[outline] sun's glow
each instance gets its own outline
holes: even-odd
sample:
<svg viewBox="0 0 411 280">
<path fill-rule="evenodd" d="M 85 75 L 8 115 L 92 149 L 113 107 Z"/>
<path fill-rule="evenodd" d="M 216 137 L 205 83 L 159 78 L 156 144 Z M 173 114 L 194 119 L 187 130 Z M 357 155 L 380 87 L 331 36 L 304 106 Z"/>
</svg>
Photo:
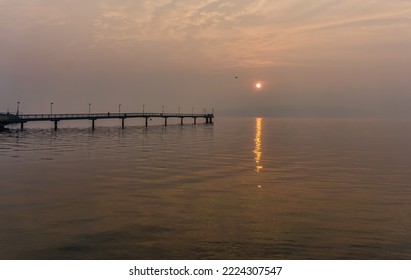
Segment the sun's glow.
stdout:
<svg viewBox="0 0 411 280">
<path fill-rule="evenodd" d="M 257 82 L 255 85 L 256 88 L 259 89 L 262 87 L 262 83 L 261 82 Z"/>
</svg>

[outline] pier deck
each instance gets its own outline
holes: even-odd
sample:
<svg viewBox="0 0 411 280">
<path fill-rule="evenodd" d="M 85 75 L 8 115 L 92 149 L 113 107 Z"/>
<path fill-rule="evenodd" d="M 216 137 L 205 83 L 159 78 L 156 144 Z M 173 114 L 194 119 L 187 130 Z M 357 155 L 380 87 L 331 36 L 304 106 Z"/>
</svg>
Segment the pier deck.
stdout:
<svg viewBox="0 0 411 280">
<path fill-rule="evenodd" d="M 24 123 L 36 121 L 50 121 L 54 122 L 54 129 L 57 130 L 58 124 L 59 121 L 68 120 L 92 120 L 92 129 L 95 129 L 95 120 L 102 119 L 121 119 L 122 123 L 123 130 L 125 126 L 125 119 L 130 118 L 144 118 L 146 128 L 148 125 L 148 119 L 157 118 L 164 118 L 164 125 L 167 125 L 168 118 L 180 118 L 180 123 L 182 126 L 184 122 L 184 118 L 192 118 L 195 125 L 197 122 L 197 118 L 201 118 L 205 119 L 205 123 L 213 123 L 214 114 L 192 114 L 170 113 L 112 113 L 107 113 L 74 114 L 27 114 L 23 115 L 11 114 L 7 114 L 0 115 L 0 128 L 4 128 L 6 125 L 13 124 L 20 124 L 22 130 L 24 127 Z"/>
</svg>

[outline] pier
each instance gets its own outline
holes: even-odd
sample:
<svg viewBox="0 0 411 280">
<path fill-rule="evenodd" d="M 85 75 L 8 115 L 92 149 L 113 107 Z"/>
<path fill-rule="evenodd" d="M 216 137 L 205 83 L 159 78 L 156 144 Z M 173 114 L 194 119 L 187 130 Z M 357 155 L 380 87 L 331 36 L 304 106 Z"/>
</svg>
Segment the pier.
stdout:
<svg viewBox="0 0 411 280">
<path fill-rule="evenodd" d="M 70 114 L 26 114 L 22 115 L 14 114 L 0 114 L 0 129 L 4 129 L 6 125 L 15 124 L 20 124 L 20 128 L 23 129 L 25 123 L 39 121 L 50 121 L 54 123 L 54 130 L 58 130 L 58 124 L 60 121 L 73 120 L 87 120 L 91 121 L 91 126 L 94 131 L 95 127 L 95 121 L 99 119 L 117 119 L 121 120 L 121 126 L 123 130 L 125 127 L 125 120 L 129 118 L 141 118 L 145 119 L 145 127 L 148 127 L 148 119 L 161 118 L 164 120 L 164 125 L 167 126 L 167 122 L 169 118 L 175 118 L 180 119 L 180 124 L 184 125 L 184 119 L 192 119 L 193 125 L 197 124 L 197 118 L 204 119 L 206 124 L 212 124 L 213 122 L 214 114 L 207 114 L 209 113 L 200 114 L 167 113 L 108 113 Z"/>
</svg>

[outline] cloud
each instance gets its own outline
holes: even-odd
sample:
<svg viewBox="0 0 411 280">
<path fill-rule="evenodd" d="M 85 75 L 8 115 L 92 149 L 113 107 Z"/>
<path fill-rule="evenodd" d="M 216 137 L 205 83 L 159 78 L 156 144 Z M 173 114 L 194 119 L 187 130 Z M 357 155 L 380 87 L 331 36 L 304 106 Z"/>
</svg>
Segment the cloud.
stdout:
<svg viewBox="0 0 411 280">
<path fill-rule="evenodd" d="M 321 1 L 309 2 L 300 0 L 288 1 L 226 1 L 208 0 L 199 2 L 186 0 L 167 0 L 163 1 L 120 1 L 106 1 L 99 5 L 100 14 L 94 21 L 96 42 L 123 44 L 131 46 L 136 43 L 153 42 L 165 43 L 172 42 L 193 46 L 192 52 L 205 58 L 225 66 L 259 67 L 269 65 L 297 63 L 297 60 L 290 61 L 291 54 L 295 52 L 301 53 L 303 48 L 325 43 L 327 34 L 335 38 L 336 33 L 344 40 L 351 36 L 359 40 L 353 43 L 363 44 L 367 39 L 360 37 L 370 31 L 379 32 L 374 29 L 394 29 L 399 25 L 410 27 L 411 2 L 407 1 L 386 1 L 360 2 L 351 0 L 343 1 Z"/>
<path fill-rule="evenodd" d="M 15 1 L 0 1 L 0 23 L 4 26 L 17 30 L 37 28 L 40 26 L 56 26 L 65 24 L 66 22 L 67 15 L 61 5 L 54 5 L 41 0 L 25 1 L 17 0 Z"/>
<path fill-rule="evenodd" d="M 376 44 L 393 45 L 401 38 L 410 42 L 409 30 L 411 23 L 411 2 L 398 0 L 390 1 L 320 0 L 316 1 L 290 0 L 269 1 L 265 0 L 205 0 L 201 1 L 181 0 L 136 1 L 130 0 L 113 0 L 91 1 L 84 4 L 76 0 L 71 1 L 21 0 L 10 1 L 0 0 L 0 31 L 5 34 L 24 34 L 21 30 L 31 33 L 26 37 L 36 41 L 35 31 L 41 34 L 49 34 L 51 30 L 55 30 L 53 39 L 65 36 L 63 45 L 74 46 L 73 42 L 85 49 L 93 47 L 131 53 L 139 49 L 146 49 L 156 44 L 159 53 L 166 53 L 175 59 L 213 64 L 219 67 L 245 67 L 256 68 L 275 65 L 284 65 L 307 64 L 320 61 L 335 60 L 338 54 L 341 59 L 349 59 L 350 54 L 342 55 L 349 49 L 362 48 Z M 58 28 L 65 28 L 61 33 Z M 371 54 L 364 53 L 364 58 Z"/>
<path fill-rule="evenodd" d="M 109 1 L 100 6 L 101 14 L 95 21 L 96 32 L 95 36 L 96 40 L 104 43 L 115 42 L 134 43 L 152 41 L 167 43 L 171 41 L 183 44 L 191 44 L 196 48 L 201 46 L 199 53 L 208 54 L 207 49 L 214 49 L 219 46 L 225 41 L 230 40 L 238 41 L 239 38 L 246 36 L 238 26 L 240 21 L 256 17 L 265 1 L 220 1 L 210 0 L 199 3 L 191 1 L 169 1 L 159 2 L 145 1 L 118 7 L 114 2 L 110 6 Z"/>
</svg>

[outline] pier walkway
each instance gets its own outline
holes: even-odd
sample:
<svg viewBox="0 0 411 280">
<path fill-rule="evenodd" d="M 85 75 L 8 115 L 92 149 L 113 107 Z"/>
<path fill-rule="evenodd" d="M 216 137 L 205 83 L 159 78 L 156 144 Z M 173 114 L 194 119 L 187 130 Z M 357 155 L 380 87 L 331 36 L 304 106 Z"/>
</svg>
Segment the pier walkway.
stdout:
<svg viewBox="0 0 411 280">
<path fill-rule="evenodd" d="M 92 128 L 94 131 L 95 125 L 95 120 L 102 119 L 121 119 L 122 128 L 124 129 L 125 125 L 125 119 L 130 118 L 144 118 L 146 128 L 148 125 L 148 120 L 154 118 L 164 118 L 164 124 L 166 127 L 168 118 L 180 118 L 180 124 L 183 125 L 185 118 L 190 118 L 193 120 L 193 124 L 197 124 L 197 118 L 201 118 L 205 119 L 205 123 L 209 124 L 213 123 L 214 114 L 193 114 L 171 113 L 112 113 L 107 113 L 76 114 L 26 114 L 22 115 L 12 114 L 0 114 L 0 129 L 4 128 L 6 125 L 15 124 L 20 124 L 22 130 L 24 127 L 24 123 L 36 121 L 49 121 L 54 122 L 54 129 L 57 130 L 59 121 L 68 120 L 92 120 Z"/>
</svg>

